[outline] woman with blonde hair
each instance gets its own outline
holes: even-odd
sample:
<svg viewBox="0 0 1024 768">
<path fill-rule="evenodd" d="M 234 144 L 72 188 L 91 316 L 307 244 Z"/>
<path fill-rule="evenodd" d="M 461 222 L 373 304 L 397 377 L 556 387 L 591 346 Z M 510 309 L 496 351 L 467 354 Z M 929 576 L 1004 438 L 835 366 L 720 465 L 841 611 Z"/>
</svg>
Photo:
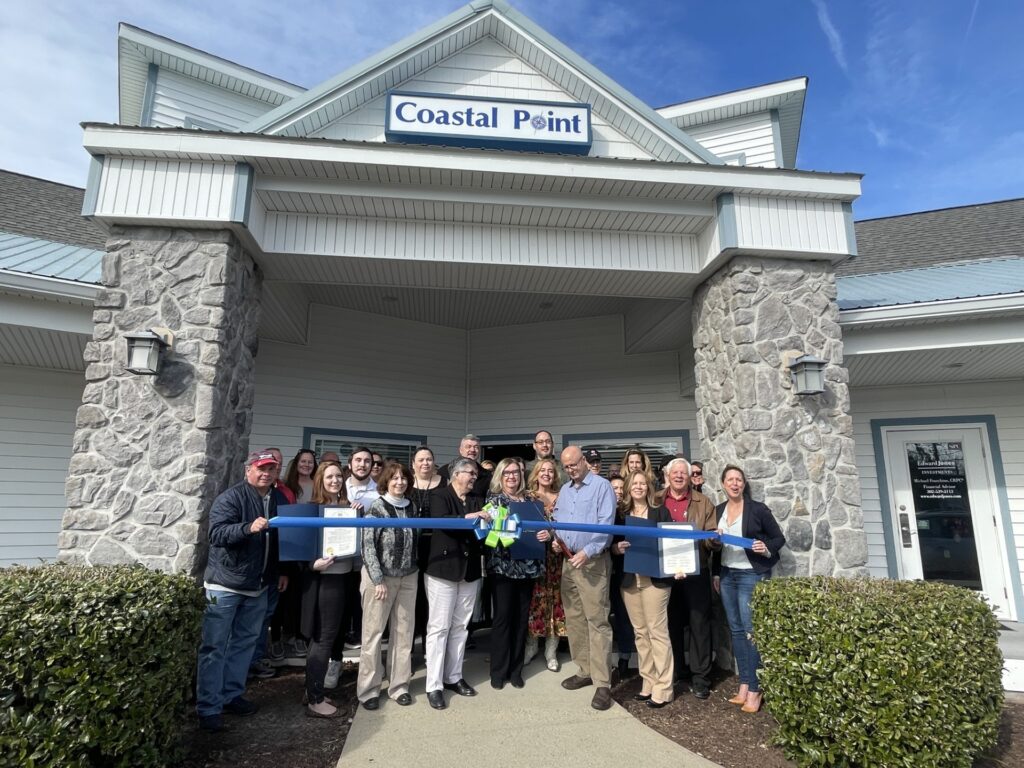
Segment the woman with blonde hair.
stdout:
<svg viewBox="0 0 1024 768">
<path fill-rule="evenodd" d="M 642 685 L 641 691 L 633 697 L 653 708 L 661 708 L 673 700 L 673 658 L 668 626 L 667 611 L 673 578 L 652 577 L 624 571 L 621 592 L 634 632 Z M 635 470 L 626 476 L 626 500 L 622 508 L 626 525 L 631 517 L 643 518 L 655 524 L 671 522 L 671 516 L 665 507 L 657 505 L 655 488 L 643 470 Z M 630 545 L 627 540 L 618 540 L 612 545 L 617 554 L 623 554 Z"/>
<path fill-rule="evenodd" d="M 497 535 L 492 534 L 496 540 L 492 542 L 489 537 L 485 554 L 487 575 L 491 579 L 494 602 L 494 610 L 491 638 L 490 673 L 492 688 L 502 689 L 506 681 L 510 681 L 513 687 L 522 688 L 524 684 L 522 673 L 530 603 L 535 580 L 541 575 L 542 564 L 540 560 L 516 560 Z M 507 458 L 497 462 L 486 501 L 494 517 L 499 508 L 507 508 L 511 503 L 524 501 L 526 489 L 522 466 L 515 458 Z M 536 536 L 534 532 L 521 535 Z"/>
<path fill-rule="evenodd" d="M 554 672 L 560 671 L 557 653 L 560 638 L 566 636 L 565 619 L 560 589 L 563 555 L 555 552 L 549 542 L 546 547 L 546 557 L 541 575 L 534 586 L 528 617 L 529 634 L 525 652 L 525 664 L 529 662 L 538 652 L 538 638 L 545 638 L 545 657 L 548 669 Z M 556 462 L 551 457 L 536 461 L 527 481 L 527 497 L 542 504 L 545 518 L 551 520 L 561 483 Z"/>
</svg>

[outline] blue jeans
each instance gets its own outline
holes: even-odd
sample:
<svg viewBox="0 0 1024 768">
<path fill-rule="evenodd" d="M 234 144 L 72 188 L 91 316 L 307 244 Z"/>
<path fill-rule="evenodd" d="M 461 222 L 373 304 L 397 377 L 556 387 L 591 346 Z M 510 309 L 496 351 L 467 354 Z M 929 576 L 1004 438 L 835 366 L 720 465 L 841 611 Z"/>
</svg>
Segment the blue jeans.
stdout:
<svg viewBox="0 0 1024 768">
<path fill-rule="evenodd" d="M 198 656 L 197 685 L 197 714 L 202 717 L 220 714 L 225 704 L 244 694 L 247 674 L 260 630 L 266 614 L 267 594 L 266 589 L 256 598 L 218 590 L 206 590 L 208 603 L 203 617 L 201 645 Z"/>
<path fill-rule="evenodd" d="M 761 658 L 751 638 L 752 632 L 752 621 L 751 600 L 755 586 L 762 580 L 769 578 L 770 573 L 758 573 L 750 569 L 737 569 L 722 565 L 720 577 L 720 593 L 730 628 L 732 641 L 732 647 L 738 670 L 740 685 L 747 684 L 751 692 L 760 692 L 757 671 L 761 665 Z"/>
<path fill-rule="evenodd" d="M 261 625 L 250 666 L 255 665 L 265 657 L 266 652 L 269 626 L 277 607 L 280 595 L 276 582 L 269 584 L 266 591 L 267 601 L 265 617 Z"/>
</svg>

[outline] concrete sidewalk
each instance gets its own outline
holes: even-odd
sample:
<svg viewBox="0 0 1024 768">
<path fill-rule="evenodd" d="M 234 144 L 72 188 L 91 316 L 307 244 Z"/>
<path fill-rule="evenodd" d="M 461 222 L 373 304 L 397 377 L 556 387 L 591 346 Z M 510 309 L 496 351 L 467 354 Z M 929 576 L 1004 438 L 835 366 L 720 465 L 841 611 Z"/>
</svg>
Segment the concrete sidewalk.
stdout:
<svg viewBox="0 0 1024 768">
<path fill-rule="evenodd" d="M 465 679 L 479 691 L 477 697 L 465 698 L 446 691 L 447 710 L 433 710 L 427 702 L 423 668 L 415 673 L 411 689 L 415 704 L 403 708 L 383 695 L 379 710 L 369 712 L 360 707 L 354 718 L 338 767 L 351 768 L 407 765 L 419 768 L 450 768 L 454 765 L 494 768 L 501 766 L 542 766 L 558 764 L 562 768 L 619 768 L 642 761 L 645 768 L 713 768 L 716 764 L 686 750 L 635 720 L 627 711 L 615 703 L 609 711 L 599 712 L 591 708 L 592 687 L 573 692 L 562 689 L 559 682 L 577 670 L 561 653 L 562 671 L 552 674 L 539 657 L 526 667 L 524 689 L 516 689 L 508 685 L 500 692 L 490 688 L 485 634 L 479 634 L 480 649 L 466 653 Z"/>
</svg>

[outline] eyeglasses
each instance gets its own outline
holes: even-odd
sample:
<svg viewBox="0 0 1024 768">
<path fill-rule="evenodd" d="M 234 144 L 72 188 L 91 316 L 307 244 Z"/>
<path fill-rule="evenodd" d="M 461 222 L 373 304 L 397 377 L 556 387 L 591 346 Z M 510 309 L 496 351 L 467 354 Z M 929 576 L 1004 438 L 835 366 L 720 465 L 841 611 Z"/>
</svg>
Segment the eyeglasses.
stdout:
<svg viewBox="0 0 1024 768">
<path fill-rule="evenodd" d="M 455 473 L 456 474 L 467 474 L 471 477 L 473 478 L 477 478 L 478 477 L 478 473 L 473 471 L 467 470 L 463 470 Z"/>
<path fill-rule="evenodd" d="M 516 476 L 520 475 L 521 473 L 519 469 L 514 469 L 512 470 L 506 470 L 501 473 L 503 477 L 507 477 Z"/>
<path fill-rule="evenodd" d="M 691 472 L 691 476 L 696 477 L 701 477 L 703 476 L 701 471 L 697 470 Z"/>
<path fill-rule="evenodd" d="M 569 463 L 563 462 L 562 466 L 564 470 L 568 470 L 579 466 L 586 461 L 581 456 L 581 459 L 575 462 Z"/>
<path fill-rule="evenodd" d="M 384 465 L 384 461 L 373 461 L 371 466 L 377 466 L 381 467 Z"/>
</svg>

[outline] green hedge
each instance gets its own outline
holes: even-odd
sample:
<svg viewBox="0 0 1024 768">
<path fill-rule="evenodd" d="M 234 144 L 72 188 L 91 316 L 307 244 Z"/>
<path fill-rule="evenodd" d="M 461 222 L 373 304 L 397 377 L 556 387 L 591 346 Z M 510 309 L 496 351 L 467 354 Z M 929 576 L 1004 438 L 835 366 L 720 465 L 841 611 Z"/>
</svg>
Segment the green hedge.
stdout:
<svg viewBox="0 0 1024 768">
<path fill-rule="evenodd" d="M 153 572 L 140 566 L 87 568 L 57 565 L 35 568 L 0 569 L 0 762 L 8 766 L 156 766 L 169 764 L 179 757 L 181 728 L 189 696 L 204 604 L 203 592 L 192 579 Z"/>
<path fill-rule="evenodd" d="M 876 766 L 971 766 L 974 758 L 995 745 L 1004 696 L 1001 681 L 1002 656 L 998 646 L 999 626 L 992 612 L 974 592 L 944 584 L 816 577 L 772 579 L 757 586 L 753 602 L 755 640 L 763 659 L 762 683 L 766 706 L 779 723 L 777 740 L 790 758 L 803 765 Z"/>
</svg>

